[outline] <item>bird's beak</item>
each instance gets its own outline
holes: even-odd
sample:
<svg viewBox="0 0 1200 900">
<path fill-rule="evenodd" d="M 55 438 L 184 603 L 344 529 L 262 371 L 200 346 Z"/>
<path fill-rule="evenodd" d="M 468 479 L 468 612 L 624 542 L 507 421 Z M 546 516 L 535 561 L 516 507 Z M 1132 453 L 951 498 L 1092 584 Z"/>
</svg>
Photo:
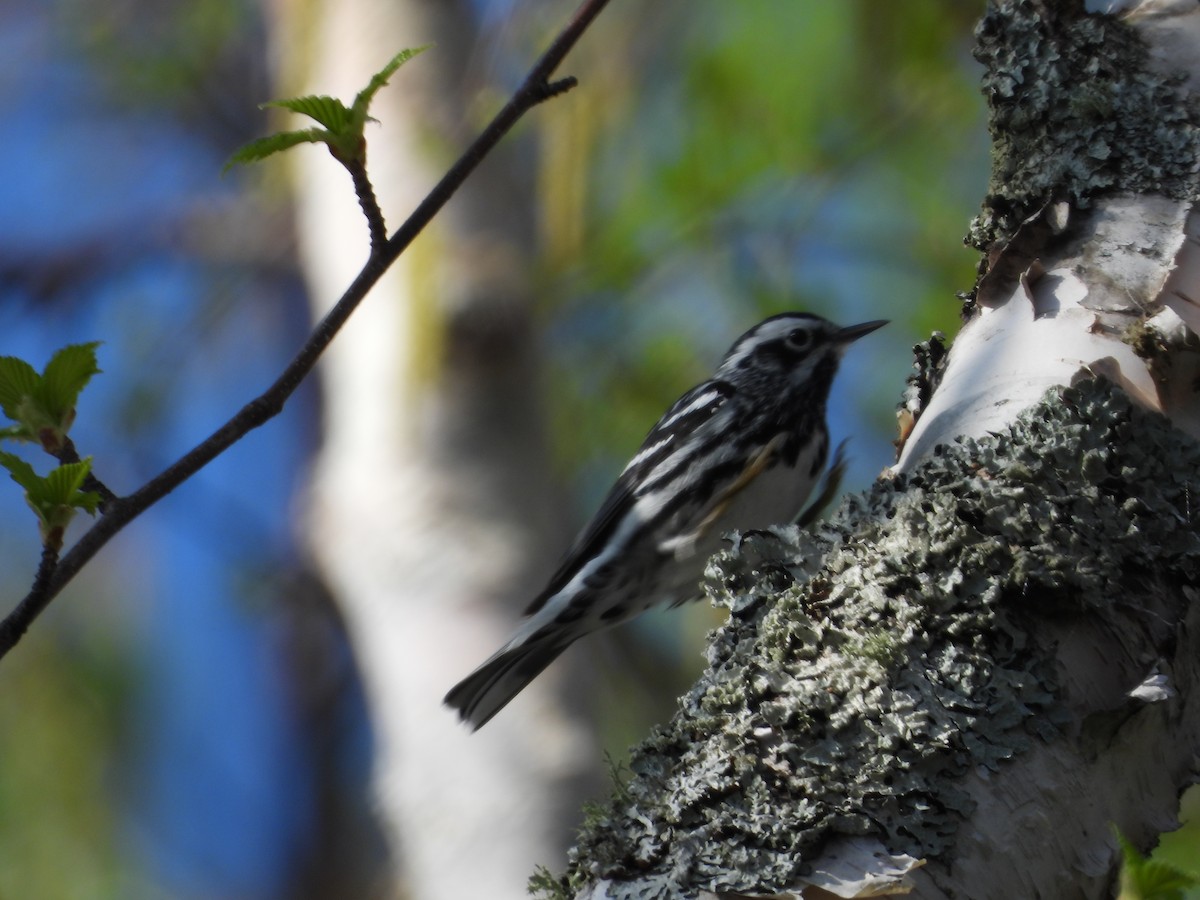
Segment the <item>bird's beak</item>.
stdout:
<svg viewBox="0 0 1200 900">
<path fill-rule="evenodd" d="M 835 340 L 841 344 L 847 344 L 856 340 L 880 328 L 889 323 L 889 320 L 875 320 L 852 326 L 842 328 L 835 334 Z"/>
</svg>

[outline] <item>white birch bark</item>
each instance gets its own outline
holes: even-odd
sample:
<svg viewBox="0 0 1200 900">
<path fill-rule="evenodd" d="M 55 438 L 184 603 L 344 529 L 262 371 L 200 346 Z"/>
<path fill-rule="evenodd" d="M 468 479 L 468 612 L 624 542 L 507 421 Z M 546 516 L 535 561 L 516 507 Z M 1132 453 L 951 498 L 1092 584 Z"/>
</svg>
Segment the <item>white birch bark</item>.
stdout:
<svg viewBox="0 0 1200 900">
<path fill-rule="evenodd" d="M 324 396 L 324 435 L 304 518 L 305 535 L 344 613 L 365 683 L 377 741 L 375 781 L 379 813 L 395 854 L 397 891 L 419 898 L 522 897 L 534 865 L 559 860 L 579 798 L 578 781 L 596 762 L 592 744 L 562 704 L 556 674 L 550 671 L 484 731 L 472 736 L 440 702 L 445 691 L 499 645 L 565 541 L 551 502 L 537 386 L 528 265 L 531 198 L 522 192 L 529 180 L 509 146 L 489 160 L 380 283 L 329 350 L 319 369 Z M 376 97 L 368 133 L 368 168 L 392 228 L 413 209 L 473 134 L 463 122 L 480 95 L 464 74 L 476 46 L 469 4 L 444 0 L 277 0 L 272 11 L 278 95 L 330 94 L 348 101 L 397 50 L 433 42 L 437 46 L 404 67 Z M 300 252 L 317 316 L 347 287 L 366 255 L 369 239 L 347 175 L 316 150 L 298 153 L 294 181 Z"/>
<path fill-rule="evenodd" d="M 954 345 L 942 382 L 907 443 L 897 469 L 908 471 L 936 445 L 960 436 L 979 437 L 1009 423 L 1054 385 L 1065 385 L 1087 372 L 1108 376 L 1148 408 L 1160 411 L 1193 436 L 1200 436 L 1200 412 L 1191 391 L 1180 391 L 1200 358 L 1182 346 L 1188 333 L 1200 334 L 1200 214 L 1192 197 L 1117 191 L 1081 209 L 1062 199 L 1035 212 L 1010 241 L 993 252 L 992 271 L 978 286 L 978 315 L 964 327 Z M 1177 100 L 1180 107 L 1196 102 L 1200 80 L 1200 12 L 1193 3 L 1114 3 L 1150 50 L 1149 71 L 1184 77 Z M 1151 342 L 1164 344 L 1152 359 L 1140 356 Z M 1095 154 L 1119 152 L 1120 148 L 1094 147 Z M 1143 328 L 1151 333 L 1131 338 L 1130 330 Z"/>
</svg>

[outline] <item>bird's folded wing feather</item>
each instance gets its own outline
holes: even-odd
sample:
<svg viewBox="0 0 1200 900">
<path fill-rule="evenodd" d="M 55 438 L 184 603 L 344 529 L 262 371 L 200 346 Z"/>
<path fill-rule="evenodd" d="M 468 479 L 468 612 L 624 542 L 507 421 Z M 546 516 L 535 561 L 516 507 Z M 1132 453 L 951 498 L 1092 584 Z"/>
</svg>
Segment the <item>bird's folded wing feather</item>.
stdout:
<svg viewBox="0 0 1200 900">
<path fill-rule="evenodd" d="M 576 540 L 545 588 L 531 603 L 525 611 L 526 616 L 534 615 L 569 582 L 582 565 L 598 554 L 639 498 L 638 488 L 645 482 L 647 474 L 676 450 L 683 439 L 711 419 L 734 393 L 733 387 L 726 382 L 708 381 L 690 390 L 674 403 L 651 430 L 606 497 L 599 510 Z"/>
<path fill-rule="evenodd" d="M 759 475 L 772 464 L 779 448 L 786 436 L 780 433 L 764 446 L 753 458 L 737 478 L 710 500 L 700 515 L 696 527 L 686 533 L 675 536 L 659 544 L 660 551 L 682 558 L 692 555 L 697 544 L 721 517 L 735 497 Z"/>
</svg>

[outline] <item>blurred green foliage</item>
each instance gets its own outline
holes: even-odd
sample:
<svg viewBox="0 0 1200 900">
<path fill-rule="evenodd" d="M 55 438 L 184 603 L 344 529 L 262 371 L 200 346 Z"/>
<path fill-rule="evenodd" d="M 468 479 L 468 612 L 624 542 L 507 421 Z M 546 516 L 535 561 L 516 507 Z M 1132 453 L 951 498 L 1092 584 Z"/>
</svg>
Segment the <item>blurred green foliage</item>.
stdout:
<svg viewBox="0 0 1200 900">
<path fill-rule="evenodd" d="M 132 672 L 116 647 L 92 634 L 82 641 L 45 627 L 24 639 L 19 652 L 5 659 L 0 675 L 0 848 L 0 898 L 114 898 L 131 896 L 135 868 L 123 843 L 117 774 L 113 764 L 121 755 Z"/>
<path fill-rule="evenodd" d="M 1185 866 L 1181 866 L 1166 858 L 1167 854 L 1159 852 L 1150 857 L 1143 857 L 1128 840 L 1118 832 L 1117 836 L 1123 857 L 1123 864 L 1118 900 L 1187 900 L 1200 890 L 1200 879 L 1196 875 L 1194 859 L 1190 858 Z"/>
<path fill-rule="evenodd" d="M 83 0 L 52 0 L 55 22 L 105 83 L 107 101 L 138 115 L 153 111 L 206 132 L 227 151 L 257 129 L 257 103 L 272 95 L 267 90 L 265 34 L 260 8 L 249 0 L 190 0 L 186 3 L 160 3 L 135 0 L 98 4 Z"/>
<path fill-rule="evenodd" d="M 1161 835 L 1157 846 L 1150 855 L 1150 859 L 1162 862 L 1190 875 L 1194 883 L 1200 880 L 1200 784 L 1187 790 L 1183 795 L 1179 817 L 1183 824 L 1181 828 Z M 1188 900 L 1200 900 L 1200 887 L 1194 886 L 1183 890 L 1182 896 Z M 1120 900 L 1142 900 L 1138 897 L 1122 895 Z"/>
<path fill-rule="evenodd" d="M 926 0 L 893 8 L 867 2 L 780 4 L 762 0 L 735 3 L 699 2 L 634 21 L 612 17 L 601 40 L 627 49 L 634 66 L 606 76 L 590 72 L 572 101 L 540 110 L 547 167 L 580 167 L 584 171 L 542 173 L 541 217 L 555 226 L 544 230 L 554 295 L 575 297 L 555 313 L 571 351 L 555 371 L 559 409 L 570 411 L 556 417 L 555 446 L 563 451 L 564 469 L 598 454 L 622 459 L 675 395 L 705 376 L 731 337 L 766 314 L 799 307 L 848 321 L 885 315 L 899 322 L 894 331 L 924 337 L 931 329 L 955 330 L 959 305 L 954 293 L 971 287 L 976 259 L 960 242 L 986 185 L 987 148 L 983 106 L 970 53 L 972 24 L 982 5 Z M 874 420 L 889 423 L 904 367 L 863 393 Z M 571 153 L 553 151 L 569 140 Z"/>
</svg>

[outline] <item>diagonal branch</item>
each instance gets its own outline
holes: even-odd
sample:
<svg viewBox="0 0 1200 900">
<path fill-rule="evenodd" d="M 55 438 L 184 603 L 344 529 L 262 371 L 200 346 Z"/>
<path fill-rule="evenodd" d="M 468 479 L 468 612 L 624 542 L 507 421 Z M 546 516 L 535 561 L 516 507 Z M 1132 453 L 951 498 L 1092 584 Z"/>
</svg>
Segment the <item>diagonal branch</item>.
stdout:
<svg viewBox="0 0 1200 900">
<path fill-rule="evenodd" d="M 610 0 L 584 0 L 571 20 L 549 46 L 511 98 L 387 242 L 374 241 L 368 260 L 339 300 L 314 329 L 306 342 L 270 388 L 248 403 L 214 433 L 142 487 L 127 496 L 107 501 L 104 514 L 48 573 L 41 571 L 29 593 L 0 624 L 0 658 L 15 646 L 33 621 L 110 539 L 149 508 L 254 429 L 278 415 L 325 350 L 374 285 L 524 114 L 539 104 L 572 88 L 576 82 L 572 76 L 551 82 L 552 74 Z"/>
</svg>

